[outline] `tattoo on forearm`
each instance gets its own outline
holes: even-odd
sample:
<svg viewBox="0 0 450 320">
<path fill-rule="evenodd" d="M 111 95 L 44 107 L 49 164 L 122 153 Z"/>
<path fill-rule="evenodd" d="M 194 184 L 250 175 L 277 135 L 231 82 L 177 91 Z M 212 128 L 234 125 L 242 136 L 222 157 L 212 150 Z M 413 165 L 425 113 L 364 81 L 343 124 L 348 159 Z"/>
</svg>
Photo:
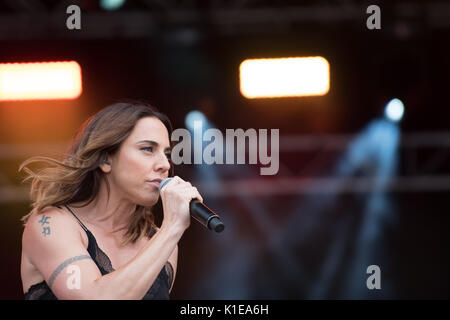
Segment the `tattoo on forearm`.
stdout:
<svg viewBox="0 0 450 320">
<path fill-rule="evenodd" d="M 47 224 L 49 225 L 48 219 L 52 218 L 44 215 L 43 215 L 41 219 L 37 222 L 40 223 L 43 228 L 42 235 L 43 233 L 44 237 L 51 234 L 50 226 L 44 226 Z"/>
<path fill-rule="evenodd" d="M 76 261 L 87 259 L 91 259 L 91 257 L 87 255 L 82 255 L 74 257 L 68 259 L 58 266 L 52 274 L 49 279 L 49 283 L 48 284 L 50 288 L 51 288 L 55 279 L 64 268 L 70 264 Z"/>
</svg>

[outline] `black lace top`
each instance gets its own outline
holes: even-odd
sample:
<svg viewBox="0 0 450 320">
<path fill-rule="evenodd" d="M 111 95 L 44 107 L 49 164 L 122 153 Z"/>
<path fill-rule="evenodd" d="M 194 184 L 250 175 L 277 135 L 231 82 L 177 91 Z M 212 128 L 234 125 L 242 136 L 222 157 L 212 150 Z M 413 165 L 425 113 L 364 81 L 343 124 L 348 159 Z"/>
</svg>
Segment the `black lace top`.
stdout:
<svg viewBox="0 0 450 320">
<path fill-rule="evenodd" d="M 169 292 L 173 279 L 173 269 L 170 263 L 166 262 L 165 266 L 161 270 L 156 279 L 145 295 L 142 300 L 149 300 L 153 299 L 160 300 L 169 300 Z M 93 235 L 67 206 L 66 207 L 76 218 L 86 233 L 89 241 L 87 251 L 103 275 L 107 274 L 114 271 L 110 259 L 98 246 L 95 238 Z M 25 300 L 58 300 L 45 281 L 32 285 L 25 294 Z"/>
</svg>

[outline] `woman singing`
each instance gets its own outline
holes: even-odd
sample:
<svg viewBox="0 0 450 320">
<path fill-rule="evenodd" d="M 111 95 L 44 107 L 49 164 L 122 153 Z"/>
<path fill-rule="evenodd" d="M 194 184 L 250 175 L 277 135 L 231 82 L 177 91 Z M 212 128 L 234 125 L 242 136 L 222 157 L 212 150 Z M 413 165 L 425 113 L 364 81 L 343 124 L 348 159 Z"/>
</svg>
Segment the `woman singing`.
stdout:
<svg viewBox="0 0 450 320">
<path fill-rule="evenodd" d="M 202 199 L 196 188 L 176 176 L 159 193 L 158 186 L 161 180 L 169 176 L 172 169 L 170 160 L 171 146 L 170 142 L 171 126 L 168 118 L 150 106 L 138 103 L 118 103 L 105 108 L 87 120 L 78 133 L 64 161 L 43 157 L 34 157 L 25 161 L 19 168 L 27 173 L 26 180 L 31 180 L 32 211 L 22 218 L 25 225 L 22 242 L 21 275 L 25 299 L 168 299 L 173 285 L 177 267 L 178 242 L 190 224 L 189 203 L 192 198 Z M 163 218 L 160 228 L 155 226 L 152 208 L 158 201 L 161 195 Z M 35 172 L 26 166 L 35 162 L 43 162 L 48 165 Z"/>
</svg>

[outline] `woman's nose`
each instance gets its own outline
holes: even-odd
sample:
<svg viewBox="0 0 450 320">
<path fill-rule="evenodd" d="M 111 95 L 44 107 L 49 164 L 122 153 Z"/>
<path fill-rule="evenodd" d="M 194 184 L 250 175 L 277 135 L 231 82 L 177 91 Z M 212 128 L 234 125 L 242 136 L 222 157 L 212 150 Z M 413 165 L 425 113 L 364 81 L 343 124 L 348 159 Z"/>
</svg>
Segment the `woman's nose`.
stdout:
<svg viewBox="0 0 450 320">
<path fill-rule="evenodd" d="M 155 170 L 158 171 L 167 171 L 171 168 L 170 163 L 166 155 L 164 154 L 163 154 L 159 156 L 157 161 L 156 164 Z"/>
</svg>

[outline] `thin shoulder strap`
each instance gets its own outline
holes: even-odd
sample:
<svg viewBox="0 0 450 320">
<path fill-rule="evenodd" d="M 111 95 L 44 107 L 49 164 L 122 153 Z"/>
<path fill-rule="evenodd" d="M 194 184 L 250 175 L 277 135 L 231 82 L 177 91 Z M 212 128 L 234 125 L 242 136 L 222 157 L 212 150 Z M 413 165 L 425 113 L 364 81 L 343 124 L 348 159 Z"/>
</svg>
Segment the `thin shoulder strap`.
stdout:
<svg viewBox="0 0 450 320">
<path fill-rule="evenodd" d="M 89 231 L 84 225 L 81 221 L 74 213 L 66 204 L 65 206 L 72 214 L 78 221 L 82 227 L 85 231 Z"/>
</svg>

